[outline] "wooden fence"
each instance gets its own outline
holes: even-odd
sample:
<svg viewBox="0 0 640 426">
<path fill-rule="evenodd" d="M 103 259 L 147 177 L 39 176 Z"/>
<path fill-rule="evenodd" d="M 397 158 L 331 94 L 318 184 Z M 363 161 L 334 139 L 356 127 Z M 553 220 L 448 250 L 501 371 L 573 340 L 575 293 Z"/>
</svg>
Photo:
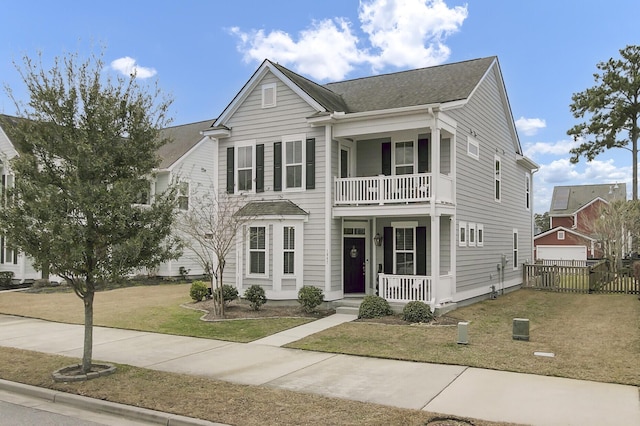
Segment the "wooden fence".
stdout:
<svg viewBox="0 0 640 426">
<path fill-rule="evenodd" d="M 561 292 L 588 293 L 611 293 L 640 294 L 640 281 L 634 277 L 629 269 L 618 271 L 610 271 L 608 263 L 603 261 L 590 266 L 569 266 L 546 264 L 525 265 L 524 272 L 523 287 Z"/>
</svg>

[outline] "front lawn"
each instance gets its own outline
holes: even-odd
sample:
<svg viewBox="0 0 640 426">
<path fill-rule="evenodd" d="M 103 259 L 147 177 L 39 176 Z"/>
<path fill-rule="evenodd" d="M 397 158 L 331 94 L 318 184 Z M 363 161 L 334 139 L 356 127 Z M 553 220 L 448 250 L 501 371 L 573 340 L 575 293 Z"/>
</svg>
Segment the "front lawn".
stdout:
<svg viewBox="0 0 640 426">
<path fill-rule="evenodd" d="M 388 325 L 365 322 L 347 323 L 310 336 L 286 346 L 294 348 L 425 362 L 462 365 L 492 369 L 634 385 L 640 385 L 640 369 L 638 365 L 640 354 L 640 302 L 635 295 L 565 294 L 527 290 L 521 290 L 489 300 L 455 310 L 447 315 L 469 322 L 469 345 L 457 345 L 457 326 Z M 530 342 L 514 341 L 512 337 L 512 322 L 514 318 L 528 318 L 530 322 Z M 534 352 L 554 353 L 554 358 L 535 356 Z"/>
<path fill-rule="evenodd" d="M 216 322 L 205 322 L 200 320 L 204 312 L 185 308 L 180 305 L 190 303 L 189 290 L 191 284 L 164 284 L 151 286 L 137 286 L 97 292 L 94 303 L 94 325 L 223 340 L 238 342 L 248 342 L 309 322 L 311 318 L 268 318 L 257 320 L 240 320 Z M 84 314 L 82 301 L 72 292 L 38 293 L 12 292 L 0 294 L 0 313 L 30 317 L 65 323 L 84 324 Z"/>
</svg>

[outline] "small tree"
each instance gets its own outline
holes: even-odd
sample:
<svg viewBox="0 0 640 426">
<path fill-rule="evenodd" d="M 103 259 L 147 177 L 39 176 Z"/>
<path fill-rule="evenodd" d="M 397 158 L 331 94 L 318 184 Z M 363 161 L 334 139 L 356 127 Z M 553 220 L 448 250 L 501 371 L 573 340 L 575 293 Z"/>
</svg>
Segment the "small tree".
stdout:
<svg viewBox="0 0 640 426">
<path fill-rule="evenodd" d="M 168 123 L 167 112 L 171 101 L 161 98 L 157 87 L 150 93 L 138 83 L 135 75 L 113 79 L 104 75 L 104 65 L 101 55 L 81 62 L 75 54 L 56 59 L 52 68 L 46 71 L 41 64 L 25 56 L 23 67 L 16 65 L 28 90 L 29 100 L 25 106 L 14 98 L 10 87 L 6 87 L 22 118 L 9 132 L 20 149 L 20 155 L 11 161 L 11 168 L 15 175 L 15 186 L 7 192 L 8 200 L 0 209 L 0 230 L 12 245 L 34 259 L 36 265 L 48 268 L 68 281 L 84 305 L 84 346 L 82 364 L 82 373 L 90 372 L 92 357 L 93 302 L 97 284 L 103 279 L 117 275 L 122 276 L 141 266 L 151 267 L 178 255 L 173 242 L 168 238 L 175 213 L 175 200 L 172 192 L 157 195 L 150 206 L 140 207 L 133 203 L 138 194 L 149 189 L 149 179 L 159 162 L 156 152 L 160 145 L 168 142 L 159 138 L 159 129 Z"/>
<path fill-rule="evenodd" d="M 594 74 L 596 85 L 572 96 L 573 103 L 569 106 L 575 118 L 589 117 L 586 121 L 577 125 L 566 132 L 576 140 L 592 137 L 594 139 L 583 142 L 577 147 L 570 150 L 572 163 L 577 163 L 581 155 L 590 161 L 607 149 L 622 148 L 629 150 L 632 154 L 633 176 L 632 200 L 638 200 L 638 139 L 640 135 L 640 46 L 630 45 L 619 51 L 621 59 L 613 59 L 597 64 L 597 68 L 603 72 Z"/>
<path fill-rule="evenodd" d="M 539 228 L 540 232 L 544 232 L 550 229 L 550 221 L 549 212 L 546 212 L 542 214 L 536 213 L 534 215 L 535 225 Z"/>
<path fill-rule="evenodd" d="M 182 213 L 177 220 L 178 228 L 182 235 L 183 244 L 196 254 L 206 274 L 210 274 L 212 293 L 220 292 L 223 285 L 223 276 L 227 258 L 234 245 L 235 238 L 239 233 L 243 225 L 252 220 L 252 216 L 238 214 L 245 201 L 243 197 L 239 195 L 222 194 L 218 197 L 216 189 L 212 186 L 206 191 L 200 191 L 202 195 L 193 197 L 193 202 L 189 210 Z M 215 302 L 216 315 L 224 317 L 225 305 L 223 298 L 217 298 Z"/>
<path fill-rule="evenodd" d="M 616 200 L 607 204 L 603 204 L 594 220 L 586 226 L 589 233 L 601 243 L 605 257 L 611 261 L 612 268 L 617 269 L 620 267 L 620 262 L 623 257 L 630 248 L 633 237 L 639 235 L 640 227 L 640 216 L 638 208 L 638 201 L 632 201 Z"/>
</svg>

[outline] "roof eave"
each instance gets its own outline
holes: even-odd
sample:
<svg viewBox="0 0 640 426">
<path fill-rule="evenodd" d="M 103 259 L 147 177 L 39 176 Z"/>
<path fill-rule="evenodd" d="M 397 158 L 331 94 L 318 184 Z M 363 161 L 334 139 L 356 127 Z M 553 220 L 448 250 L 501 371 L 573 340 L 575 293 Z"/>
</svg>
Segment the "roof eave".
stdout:
<svg viewBox="0 0 640 426">
<path fill-rule="evenodd" d="M 440 110 L 442 104 L 438 103 L 433 104 L 412 106 L 380 110 L 357 112 L 353 113 L 348 113 L 341 111 L 332 112 L 326 115 L 315 115 L 307 118 L 307 122 L 313 126 L 323 125 L 335 123 L 339 121 L 342 122 L 366 120 L 403 115 L 408 113 L 423 112 L 431 114 Z"/>
</svg>

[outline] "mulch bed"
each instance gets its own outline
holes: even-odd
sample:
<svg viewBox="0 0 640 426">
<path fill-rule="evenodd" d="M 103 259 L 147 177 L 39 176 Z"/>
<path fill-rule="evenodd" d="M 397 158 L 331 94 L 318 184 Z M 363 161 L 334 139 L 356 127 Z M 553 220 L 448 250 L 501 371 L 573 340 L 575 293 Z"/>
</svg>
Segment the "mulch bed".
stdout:
<svg viewBox="0 0 640 426">
<path fill-rule="evenodd" d="M 247 301 L 241 299 L 232 302 L 225 309 L 225 316 L 224 320 L 245 319 L 273 318 L 292 317 L 301 317 L 319 319 L 335 313 L 334 309 L 318 309 L 311 313 L 304 312 L 297 303 L 286 304 L 281 302 L 273 303 L 268 302 L 260 307 L 257 311 L 252 309 Z M 187 304 L 188 307 L 206 312 L 202 319 L 208 321 L 217 321 L 222 319 L 214 313 L 214 302 L 211 298 L 203 301 L 194 303 Z M 369 319 L 357 319 L 356 322 L 366 322 L 393 325 L 413 325 L 411 323 L 403 320 L 401 313 L 382 317 Z M 436 318 L 428 323 L 413 324 L 417 326 L 424 325 L 434 326 L 455 325 L 461 320 L 457 318 L 444 315 Z"/>
</svg>

